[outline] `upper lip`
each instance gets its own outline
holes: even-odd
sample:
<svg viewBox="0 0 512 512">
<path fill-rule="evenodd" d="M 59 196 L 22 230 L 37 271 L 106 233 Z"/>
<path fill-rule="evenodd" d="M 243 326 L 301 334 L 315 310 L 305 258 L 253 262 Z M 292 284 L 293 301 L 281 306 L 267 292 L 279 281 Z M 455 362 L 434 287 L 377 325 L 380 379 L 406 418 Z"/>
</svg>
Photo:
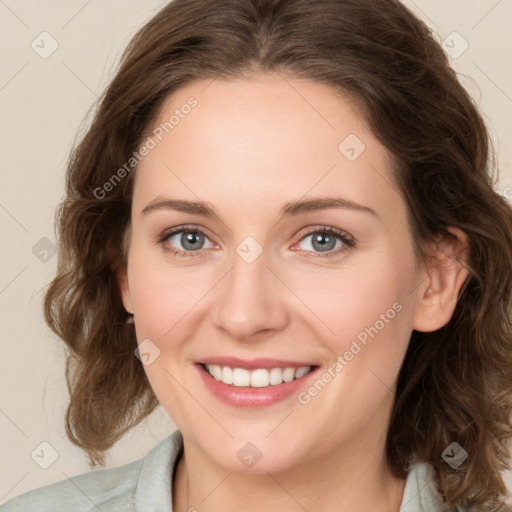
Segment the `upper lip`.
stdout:
<svg viewBox="0 0 512 512">
<path fill-rule="evenodd" d="M 240 359 L 240 358 L 217 356 L 219 357 L 209 357 L 196 362 L 199 364 L 225 366 L 233 368 L 241 368 L 249 370 L 262 369 L 269 369 L 278 367 L 281 368 L 298 368 L 306 366 L 316 366 L 310 362 L 305 362 L 267 358 L 257 358 L 249 360 Z"/>
</svg>

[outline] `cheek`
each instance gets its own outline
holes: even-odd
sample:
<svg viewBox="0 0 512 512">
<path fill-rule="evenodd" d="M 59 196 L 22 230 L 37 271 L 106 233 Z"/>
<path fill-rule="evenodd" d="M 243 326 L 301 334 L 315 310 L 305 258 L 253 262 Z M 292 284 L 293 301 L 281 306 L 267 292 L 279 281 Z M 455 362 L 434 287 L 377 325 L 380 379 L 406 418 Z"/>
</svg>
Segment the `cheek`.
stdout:
<svg viewBox="0 0 512 512">
<path fill-rule="evenodd" d="M 171 343 L 178 333 L 180 338 L 184 338 L 184 330 L 190 322 L 189 317 L 194 315 L 194 311 L 212 286 L 208 272 L 197 268 L 191 271 L 191 267 L 180 266 L 165 261 L 165 257 L 146 254 L 142 251 L 133 251 L 130 279 L 130 288 L 134 309 L 136 313 L 136 328 L 139 341 L 142 336 Z"/>
<path fill-rule="evenodd" d="M 322 342 L 329 352 L 328 368 L 334 376 L 329 386 L 331 391 L 320 398 L 316 406 L 323 411 L 337 411 L 333 415 L 326 413 L 335 426 L 340 412 L 353 415 L 354 425 L 360 425 L 378 409 L 394 384 L 404 358 L 410 337 L 414 310 L 411 291 L 416 277 L 414 259 L 402 258 L 390 251 L 387 257 L 373 258 L 360 266 L 345 269 L 330 280 L 329 294 L 325 294 L 312 309 L 320 311 L 320 316 L 335 334 L 323 335 Z M 339 397 L 343 397 L 343 405 L 338 404 Z"/>
<path fill-rule="evenodd" d="M 336 270 L 328 269 L 319 270 L 315 278 L 297 275 L 290 278 L 296 280 L 294 289 L 300 290 L 300 298 L 318 317 L 326 328 L 327 336 L 323 338 L 333 353 L 340 354 L 349 349 L 352 341 L 359 338 L 363 343 L 376 331 L 390 333 L 392 329 L 399 330 L 399 324 L 408 323 L 408 316 L 402 313 L 408 308 L 415 282 L 415 270 L 413 262 L 409 257 L 402 257 L 392 251 L 378 255 L 369 253 L 363 257 L 353 258 L 348 265 L 342 265 Z"/>
<path fill-rule="evenodd" d="M 184 350 L 188 347 L 190 340 L 196 337 L 195 333 L 199 320 L 197 316 L 201 308 L 201 298 L 206 294 L 208 285 L 203 276 L 181 267 L 165 262 L 161 256 L 157 257 L 149 251 L 134 249 L 131 255 L 130 288 L 135 315 L 135 327 L 140 353 L 145 347 L 151 355 L 151 364 L 144 364 L 144 370 L 159 401 L 177 426 L 188 431 L 191 427 L 181 423 L 188 419 L 187 407 L 191 398 L 179 383 L 186 382 L 188 369 Z"/>
</svg>

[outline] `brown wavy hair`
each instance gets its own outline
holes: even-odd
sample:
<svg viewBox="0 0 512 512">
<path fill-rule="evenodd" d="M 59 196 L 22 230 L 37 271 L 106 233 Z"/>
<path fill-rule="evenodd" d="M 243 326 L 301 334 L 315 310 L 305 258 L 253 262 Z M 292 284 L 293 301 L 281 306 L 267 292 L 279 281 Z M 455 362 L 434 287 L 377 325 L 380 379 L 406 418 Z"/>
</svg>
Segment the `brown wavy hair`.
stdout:
<svg viewBox="0 0 512 512">
<path fill-rule="evenodd" d="M 91 464 L 103 464 L 105 452 L 129 429 L 146 417 L 158 404 L 139 360 L 132 354 L 137 344 L 133 325 L 127 324 L 117 279 L 118 273 L 126 264 L 132 193 L 136 168 L 106 194 L 95 193 L 137 151 L 168 95 L 197 79 L 251 78 L 256 73 L 281 73 L 283 77 L 311 79 L 341 91 L 355 103 L 375 135 L 393 156 L 395 178 L 408 205 L 409 220 L 418 259 L 425 258 L 426 243 L 452 225 L 464 231 L 469 239 L 468 275 L 452 318 L 443 328 L 431 333 L 413 332 L 400 374 L 386 444 L 388 462 L 396 476 L 405 477 L 411 460 L 428 462 L 434 467 L 438 489 L 450 510 L 470 506 L 482 511 L 495 510 L 507 492 L 500 471 L 509 468 L 512 400 L 512 208 L 495 190 L 496 166 L 487 131 L 478 109 L 459 81 L 446 56 L 428 27 L 397 0 L 175 0 L 164 7 L 135 35 L 122 56 L 119 70 L 99 101 L 93 119 L 71 153 L 66 174 L 66 194 L 55 214 L 59 243 L 58 273 L 47 289 L 44 304 L 45 319 L 53 331 L 68 344 L 66 377 L 71 395 L 65 424 L 70 440 L 87 451 Z M 454 471 L 440 455 L 455 440 L 470 454 L 466 462 Z"/>
</svg>

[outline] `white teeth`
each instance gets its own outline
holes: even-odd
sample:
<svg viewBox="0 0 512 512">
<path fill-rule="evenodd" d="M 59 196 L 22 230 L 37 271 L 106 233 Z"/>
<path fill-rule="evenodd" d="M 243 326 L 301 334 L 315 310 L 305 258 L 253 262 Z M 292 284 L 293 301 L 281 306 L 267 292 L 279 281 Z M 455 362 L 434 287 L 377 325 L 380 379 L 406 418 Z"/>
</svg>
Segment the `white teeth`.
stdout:
<svg viewBox="0 0 512 512">
<path fill-rule="evenodd" d="M 293 368 L 285 368 L 283 372 L 283 378 L 284 382 L 289 382 L 293 380 L 295 376 L 295 369 Z"/>
<path fill-rule="evenodd" d="M 283 373 L 281 368 L 272 368 L 269 373 L 269 380 L 271 385 L 277 385 L 282 383 L 283 381 Z"/>
<path fill-rule="evenodd" d="M 303 377 L 311 371 L 312 366 L 305 366 L 298 368 L 286 368 L 258 369 L 251 371 L 241 368 L 222 367 L 217 365 L 205 365 L 207 370 L 216 380 L 221 381 L 226 384 L 242 387 L 267 387 L 271 385 L 277 385 Z"/>
<path fill-rule="evenodd" d="M 236 386 L 250 386 L 251 374 L 248 370 L 240 368 L 234 368 L 233 371 L 233 385 Z"/>
<path fill-rule="evenodd" d="M 269 371 L 265 369 L 258 369 L 251 372 L 250 381 L 250 385 L 253 387 L 266 387 L 270 385 L 270 380 Z"/>
<path fill-rule="evenodd" d="M 219 381 L 222 379 L 222 370 L 220 366 L 215 365 L 215 366 L 212 367 L 212 370 L 214 378 Z"/>
<path fill-rule="evenodd" d="M 221 381 L 227 384 L 233 384 L 233 370 L 229 367 L 224 367 L 222 368 L 221 377 Z"/>
<path fill-rule="evenodd" d="M 296 370 L 294 375 L 295 379 L 301 378 L 309 372 L 310 368 L 310 367 L 305 366 L 307 367 L 301 367 Z"/>
</svg>

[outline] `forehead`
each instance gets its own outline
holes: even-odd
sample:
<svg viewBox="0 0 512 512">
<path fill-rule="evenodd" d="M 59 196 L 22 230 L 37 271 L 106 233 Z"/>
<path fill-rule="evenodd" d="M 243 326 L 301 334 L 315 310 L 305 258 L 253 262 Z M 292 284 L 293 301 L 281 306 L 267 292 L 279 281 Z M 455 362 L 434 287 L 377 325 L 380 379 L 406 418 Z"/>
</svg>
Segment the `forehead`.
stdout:
<svg viewBox="0 0 512 512">
<path fill-rule="evenodd" d="M 308 80 L 286 78 L 280 75 L 260 75 L 250 79 L 197 81 L 180 89 L 166 99 L 155 122 L 147 133 L 156 143 L 138 166 L 134 200 L 134 206 L 140 211 L 148 201 L 161 194 L 176 195 L 193 200 L 201 199 L 227 206 L 236 201 L 239 207 L 258 209 L 263 204 L 277 211 L 284 202 L 310 195 L 323 196 L 336 194 L 396 215 L 403 206 L 393 179 L 389 154 L 373 135 L 355 106 L 348 98 L 328 86 Z"/>
</svg>

